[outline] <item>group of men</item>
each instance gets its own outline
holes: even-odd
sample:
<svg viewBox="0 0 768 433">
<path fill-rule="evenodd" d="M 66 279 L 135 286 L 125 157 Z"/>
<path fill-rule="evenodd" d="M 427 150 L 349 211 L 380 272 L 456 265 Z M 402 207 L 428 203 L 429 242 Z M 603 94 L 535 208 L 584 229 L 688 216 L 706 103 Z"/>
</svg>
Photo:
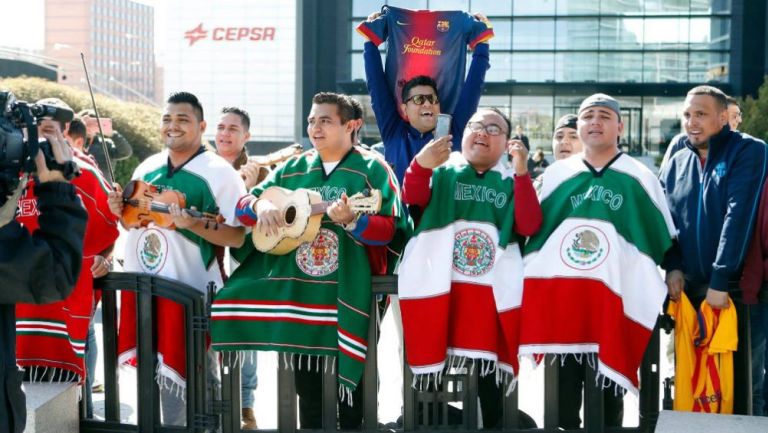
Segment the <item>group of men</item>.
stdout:
<svg viewBox="0 0 768 433">
<path fill-rule="evenodd" d="M 687 94 L 682 115 L 685 132 L 669 146 L 658 177 L 618 148 L 624 125 L 618 100 L 600 93 L 584 99 L 577 113 L 561 117 L 553 129 L 553 162 L 534 183 L 528 168 L 528 148 L 519 129 L 514 137 L 509 118 L 497 108 L 477 108 L 489 60 L 487 41 L 477 41 L 448 136 L 434 136 L 441 102 L 435 78 L 417 75 L 403 84 L 398 100 L 386 83 L 379 49 L 370 41 L 363 46 L 367 80 L 384 148 L 384 157 L 359 145 L 362 109 L 351 96 L 324 92 L 314 95 L 306 129 L 312 148 L 285 161 L 267 175 L 246 154 L 251 119 L 243 109 L 228 107 L 219 112 L 215 153 L 201 143 L 206 123 L 201 103 L 192 93 L 176 92 L 167 99 L 159 128 L 166 149 L 142 161 L 131 178 L 186 195 L 186 208 L 169 203 L 173 226 L 125 227 L 124 270 L 155 274 L 185 283 L 205 293 L 211 284 L 218 290 L 212 305 L 212 350 L 239 352 L 243 360 L 243 428 L 257 428 L 253 408 L 256 350 L 278 351 L 296 369 L 301 427 L 322 427 L 321 372 L 330 368 L 338 374 L 340 426 L 349 429 L 362 425 L 359 388 L 367 350 L 372 275 L 387 273 L 399 262 L 399 296 L 391 304 L 401 309 L 407 362 L 418 377 L 439 387 L 441 371 L 473 362 L 481 369 L 480 393 L 485 427 L 499 425 L 504 385 L 514 386 L 520 356 L 554 355 L 560 357 L 560 427 L 579 428 L 585 357 L 594 357 L 599 375 L 616 389 L 605 389 L 605 422 L 609 427 L 623 424 L 623 392 L 638 390 L 637 370 L 665 296 L 677 302 L 684 291 L 697 306 L 702 300 L 715 309 L 728 309 L 729 281 L 738 280 L 748 251 L 757 271 L 745 274 L 741 285 L 755 295 L 764 278 L 762 235 L 768 198 L 759 199 L 768 164 L 767 145 L 727 124 L 733 105 L 719 89 L 700 85 Z M 97 161 L 78 150 L 83 139 L 77 120 L 66 126 L 43 120 L 41 131 L 62 154 L 70 148 L 83 174 L 69 190 L 40 166 L 38 181 L 21 200 L 19 220 L 30 230 L 50 231 L 54 212 L 46 207 L 47 191 L 55 186 L 70 195 L 77 193 L 88 212 L 88 225 L 73 207 L 62 236 L 84 237 L 81 272 L 73 265 L 52 288 L 79 281 L 87 294 L 48 306 L 18 306 L 19 363 L 63 368 L 35 361 L 46 358 L 34 341 L 56 321 L 67 338 L 47 333 L 73 349 L 70 371 L 92 378 L 93 368 L 84 366 L 88 325 L 94 309 L 93 280 L 109 272 L 118 221 L 127 205 L 121 188 L 106 181 Z M 183 310 L 170 300 L 158 299 L 158 364 L 163 424 L 186 424 L 186 383 Z M 310 189 L 323 199 L 318 236 L 285 255 L 255 251 L 249 237 L 281 233 L 291 223 L 282 204 L 267 191 Z M 134 297 L 123 293 L 119 345 L 121 362 L 129 362 L 136 351 Z M 357 193 L 381 195 L 377 213 L 354 212 Z M 753 322 L 763 332 L 752 368 L 764 371 L 766 327 Z M 65 289 L 55 296 L 22 294 L 2 302 L 62 300 Z M 0 416 L 0 426 L 19 431 L 20 418 Z M 18 402 L 2 400 L 0 414 L 19 412 Z M 224 217 L 214 225 L 190 210 Z M 762 392 L 755 392 L 755 412 L 763 410 Z M 667 272 L 664 280 L 656 270 L 658 264 Z M 759 210 L 757 236 L 751 238 Z M 755 306 L 754 315 L 768 315 Z"/>
</svg>

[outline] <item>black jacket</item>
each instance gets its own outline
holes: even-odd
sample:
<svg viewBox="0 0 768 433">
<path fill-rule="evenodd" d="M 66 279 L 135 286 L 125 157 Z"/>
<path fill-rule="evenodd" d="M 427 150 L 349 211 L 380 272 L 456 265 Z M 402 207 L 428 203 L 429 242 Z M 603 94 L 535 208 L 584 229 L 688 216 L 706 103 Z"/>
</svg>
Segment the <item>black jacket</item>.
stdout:
<svg viewBox="0 0 768 433">
<path fill-rule="evenodd" d="M 38 197 L 39 229 L 32 235 L 16 221 L 12 221 L 0 229 L 0 432 L 23 432 L 26 419 L 25 397 L 21 388 L 21 373 L 16 366 L 15 347 L 15 304 L 20 302 L 43 304 L 61 300 L 69 295 L 75 284 L 80 271 L 87 214 L 72 185 L 60 182 L 47 182 L 36 186 L 35 191 Z"/>
</svg>

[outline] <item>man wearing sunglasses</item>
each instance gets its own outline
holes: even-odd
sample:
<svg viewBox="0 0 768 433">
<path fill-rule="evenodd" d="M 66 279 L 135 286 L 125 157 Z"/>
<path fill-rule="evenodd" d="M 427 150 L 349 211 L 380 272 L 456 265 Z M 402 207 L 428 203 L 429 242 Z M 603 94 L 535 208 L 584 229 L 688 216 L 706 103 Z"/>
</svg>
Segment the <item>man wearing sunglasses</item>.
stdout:
<svg viewBox="0 0 768 433">
<path fill-rule="evenodd" d="M 366 78 L 372 105 L 385 149 L 385 159 L 394 166 L 396 177 L 402 182 L 404 174 L 414 156 L 429 142 L 433 139 L 438 115 L 441 111 L 439 96 L 434 78 L 422 75 L 410 79 L 404 84 L 401 94 L 403 103 L 398 107 L 397 101 L 388 84 L 378 47 L 369 40 L 364 44 L 364 55 Z M 478 107 L 486 72 L 489 67 L 489 47 L 487 42 L 481 42 L 476 44 L 469 70 L 452 115 L 451 134 L 453 138 L 452 150 L 461 151 L 460 138 L 469 119 Z M 371 22 L 378 17 L 379 13 L 369 15 L 367 22 Z M 474 14 L 477 19 L 487 22 L 487 18 L 480 14 Z"/>
</svg>

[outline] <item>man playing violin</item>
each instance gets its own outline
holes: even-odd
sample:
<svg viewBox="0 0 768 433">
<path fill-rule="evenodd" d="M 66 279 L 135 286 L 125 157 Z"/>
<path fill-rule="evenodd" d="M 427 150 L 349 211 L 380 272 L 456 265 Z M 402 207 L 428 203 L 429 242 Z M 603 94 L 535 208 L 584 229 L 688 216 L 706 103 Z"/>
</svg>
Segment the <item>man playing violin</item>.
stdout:
<svg viewBox="0 0 768 433">
<path fill-rule="evenodd" d="M 384 160 L 373 153 L 352 144 L 354 110 L 349 96 L 332 93 L 320 93 L 314 96 L 306 130 L 314 149 L 290 158 L 238 202 L 237 216 L 246 225 L 255 225 L 254 234 L 278 232 L 287 225 L 283 210 L 270 200 L 259 197 L 270 187 L 277 186 L 292 190 L 303 188 L 317 191 L 325 202 L 332 202 L 323 216 L 319 233 L 314 239 L 283 255 L 260 253 L 250 245 L 233 253 L 242 263 L 215 298 L 212 311 L 212 345 L 215 350 L 230 351 L 264 350 L 281 352 L 285 360 L 298 361 L 296 387 L 299 398 L 299 415 L 301 428 L 320 428 L 322 419 L 321 373 L 324 369 L 338 371 L 339 395 L 348 403 L 340 406 L 341 429 L 359 428 L 362 417 L 362 404 L 352 394 L 361 379 L 368 344 L 366 339 L 371 301 L 371 273 L 365 245 L 386 245 L 405 224 L 395 176 Z M 379 214 L 358 216 L 352 211 L 347 197 L 367 190 L 380 190 L 382 199 Z"/>
<path fill-rule="evenodd" d="M 201 105 L 196 96 L 186 92 L 179 92 L 169 95 L 159 128 L 167 149 L 148 158 L 137 167 L 132 178 L 155 186 L 161 191 L 175 191 L 185 198 L 187 210 L 183 204 L 176 201 L 168 203 L 153 203 L 153 207 L 166 210 L 172 217 L 173 227 L 161 227 L 151 222 L 142 227 L 140 222 L 121 219 L 121 223 L 128 229 L 124 266 L 126 271 L 155 274 L 182 282 L 205 292 L 211 284 L 218 288 L 222 286 L 222 278 L 215 256 L 215 245 L 238 247 L 243 243 L 245 231 L 236 218 L 234 210 L 238 199 L 245 194 L 245 186 L 240 176 L 225 160 L 206 150 L 202 143 L 202 135 L 206 126 Z M 164 425 L 184 425 L 186 418 L 186 404 L 183 397 L 186 386 L 183 307 L 168 300 L 158 297 L 158 343 L 162 417 Z M 133 293 L 123 292 L 118 347 L 121 362 L 130 362 L 135 355 L 135 298 Z M 116 185 L 116 190 L 109 197 L 110 210 L 121 217 L 130 205 L 126 204 L 120 187 Z M 194 211 L 215 215 L 221 212 L 224 223 L 213 222 L 210 218 L 193 217 Z M 145 197 L 140 202 L 154 199 Z"/>
</svg>

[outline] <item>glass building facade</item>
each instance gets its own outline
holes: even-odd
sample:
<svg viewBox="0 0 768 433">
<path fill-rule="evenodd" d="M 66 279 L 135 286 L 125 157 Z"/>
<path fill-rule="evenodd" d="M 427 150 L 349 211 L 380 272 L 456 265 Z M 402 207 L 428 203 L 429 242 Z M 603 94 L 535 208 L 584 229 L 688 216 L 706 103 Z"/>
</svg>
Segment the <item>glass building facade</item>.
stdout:
<svg viewBox="0 0 768 433">
<path fill-rule="evenodd" d="M 535 147 L 550 148 L 553 123 L 563 114 L 575 112 L 583 98 L 598 91 L 607 92 L 621 101 L 625 128 L 622 144 L 632 154 L 658 154 L 680 129 L 680 116 L 685 90 L 698 84 L 710 83 L 730 93 L 729 67 L 731 54 L 732 6 L 731 0 L 389 0 L 385 4 L 412 9 L 463 10 L 486 15 L 492 21 L 495 37 L 490 41 L 491 65 L 486 77 L 486 92 L 481 100 L 481 106 L 496 106 L 507 112 L 513 123 L 521 125 Z M 354 31 L 358 23 L 383 4 L 378 0 L 352 0 L 350 18 L 348 22 L 350 55 L 349 85 L 346 89 L 361 93 L 360 86 L 352 85 L 365 79 L 362 56 L 363 38 Z M 367 141 L 378 140 L 374 119 L 370 116 L 365 132 Z"/>
</svg>

